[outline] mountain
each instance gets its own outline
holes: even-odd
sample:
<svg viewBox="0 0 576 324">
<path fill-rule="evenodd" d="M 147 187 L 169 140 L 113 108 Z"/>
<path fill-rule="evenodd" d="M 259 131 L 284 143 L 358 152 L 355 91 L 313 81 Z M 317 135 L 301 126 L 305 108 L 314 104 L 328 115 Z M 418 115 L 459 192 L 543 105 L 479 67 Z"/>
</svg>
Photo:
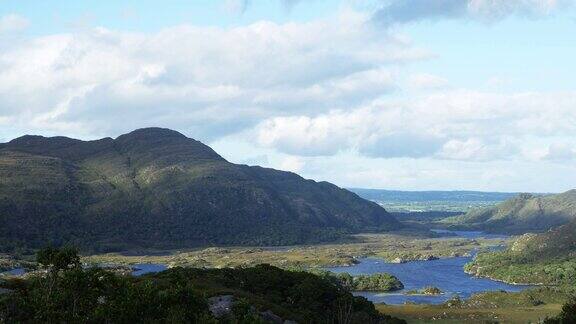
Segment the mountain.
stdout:
<svg viewBox="0 0 576 324">
<path fill-rule="evenodd" d="M 541 232 L 567 223 L 576 219 L 576 190 L 572 190 L 561 194 L 538 196 L 530 194 L 521 194 L 511 199 L 492 207 L 483 209 L 473 210 L 464 215 L 445 219 L 444 222 L 452 225 L 458 227 L 470 228 L 496 232 L 519 234 L 530 232 Z"/>
<path fill-rule="evenodd" d="M 293 173 L 230 163 L 207 146 L 172 130 L 157 128 L 139 129 L 115 139 L 107 138 L 94 141 L 84 141 L 62 137 L 25 136 L 0 145 L 0 247 L 7 250 L 22 246 L 37 247 L 49 244 L 70 244 L 99 251 L 108 251 L 132 248 L 175 248 L 214 245 L 283 245 L 334 240 L 346 233 L 377 230 L 392 230 L 400 227 L 399 223 L 382 208 L 330 183 L 306 180 Z"/>
<path fill-rule="evenodd" d="M 520 237 L 505 251 L 479 254 L 474 261 L 466 266 L 466 271 L 475 275 L 488 277 L 508 282 L 517 283 L 564 285 L 571 285 L 573 289 L 576 281 L 576 220 L 541 234 L 526 234 Z"/>
</svg>

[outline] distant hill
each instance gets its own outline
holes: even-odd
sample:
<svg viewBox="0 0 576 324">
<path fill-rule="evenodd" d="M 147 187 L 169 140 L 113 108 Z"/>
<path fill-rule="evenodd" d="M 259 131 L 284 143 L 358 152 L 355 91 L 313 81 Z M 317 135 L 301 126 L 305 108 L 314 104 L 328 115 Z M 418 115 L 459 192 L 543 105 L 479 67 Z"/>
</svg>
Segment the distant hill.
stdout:
<svg viewBox="0 0 576 324">
<path fill-rule="evenodd" d="M 349 190 L 356 193 L 362 197 L 369 199 L 384 201 L 393 201 L 397 202 L 402 201 L 418 201 L 422 202 L 431 201 L 462 201 L 466 202 L 475 201 L 502 201 L 508 199 L 517 195 L 519 193 L 492 192 L 470 191 L 404 191 L 375 189 L 350 188 Z"/>
<path fill-rule="evenodd" d="M 389 211 L 396 212 L 436 212 L 440 211 L 453 213 L 460 212 L 464 213 L 471 209 L 492 206 L 515 196 L 519 193 L 488 192 L 470 191 L 404 191 L 373 189 L 352 188 L 351 191 L 366 199 L 377 202 Z"/>
<path fill-rule="evenodd" d="M 83 141 L 62 137 L 25 136 L 0 145 L 0 247 L 5 250 L 21 247 L 38 247 L 48 244 L 70 244 L 100 251 L 110 251 L 136 247 L 173 248 L 213 245 L 282 245 L 335 240 L 345 233 L 375 230 L 391 230 L 400 227 L 396 219 L 379 206 L 330 183 L 306 180 L 293 173 L 229 163 L 209 147 L 172 130 L 156 128 L 138 130 L 114 139 L 109 138 L 93 141 Z"/>
<path fill-rule="evenodd" d="M 531 194 L 521 194 L 515 197 L 493 207 L 471 211 L 464 215 L 445 219 L 444 223 L 452 225 L 483 230 L 494 232 L 518 234 L 530 232 L 541 232 L 567 223 L 576 219 L 576 189 L 560 194 L 539 196 Z"/>
<path fill-rule="evenodd" d="M 467 272 L 480 276 L 484 276 L 508 282 L 519 283 L 569 285 L 573 288 L 576 281 L 576 219 L 567 224 L 553 229 L 545 233 L 535 234 L 526 234 L 517 239 L 513 245 L 505 251 L 481 254 L 476 257 L 474 261 L 466 266 Z"/>
</svg>

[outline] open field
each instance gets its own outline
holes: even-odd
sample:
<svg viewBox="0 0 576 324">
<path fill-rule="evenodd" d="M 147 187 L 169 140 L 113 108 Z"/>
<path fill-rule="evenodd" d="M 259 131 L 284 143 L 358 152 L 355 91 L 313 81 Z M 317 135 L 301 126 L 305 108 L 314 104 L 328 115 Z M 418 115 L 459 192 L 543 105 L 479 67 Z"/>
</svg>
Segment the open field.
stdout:
<svg viewBox="0 0 576 324">
<path fill-rule="evenodd" d="M 490 323 L 494 322 L 505 323 L 537 323 L 544 318 L 558 315 L 564 303 L 570 300 L 574 293 L 574 288 L 570 286 L 560 286 L 556 287 L 538 287 L 515 293 L 495 291 L 479 293 L 466 300 L 452 299 L 441 305 L 376 305 L 377 309 L 384 313 L 404 319 L 411 323 Z"/>
<path fill-rule="evenodd" d="M 400 306 L 382 305 L 380 304 L 375 307 L 383 313 L 406 320 L 409 324 L 416 323 L 469 323 L 491 323 L 495 322 L 506 323 L 537 323 L 542 319 L 556 315 L 560 312 L 562 304 L 549 304 L 537 306 L 525 307 L 483 308 L 452 308 L 441 305 L 404 305 Z"/>
<path fill-rule="evenodd" d="M 355 235 L 356 242 L 325 245 L 304 246 L 277 248 L 245 247 L 211 248 L 183 251 L 150 251 L 133 255 L 116 253 L 88 256 L 83 258 L 83 262 L 92 263 L 123 264 L 154 263 L 161 263 L 169 266 L 198 267 L 215 268 L 249 266 L 265 263 L 285 268 L 309 268 L 333 266 L 348 266 L 354 264 L 357 258 L 366 257 L 379 257 L 392 262 L 402 262 L 412 260 L 423 260 L 466 255 L 472 251 L 485 249 L 491 246 L 506 244 L 507 240 L 501 239 L 428 238 L 416 235 L 378 234 Z"/>
</svg>

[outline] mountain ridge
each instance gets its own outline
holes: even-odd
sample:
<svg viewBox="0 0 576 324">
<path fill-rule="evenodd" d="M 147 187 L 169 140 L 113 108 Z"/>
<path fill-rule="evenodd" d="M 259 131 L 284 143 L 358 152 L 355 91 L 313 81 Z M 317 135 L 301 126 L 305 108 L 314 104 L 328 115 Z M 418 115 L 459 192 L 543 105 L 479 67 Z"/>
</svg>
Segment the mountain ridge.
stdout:
<svg viewBox="0 0 576 324">
<path fill-rule="evenodd" d="M 442 222 L 455 227 L 460 227 L 483 230 L 493 232 L 498 232 L 516 234 L 521 234 L 529 232 L 542 232 L 568 223 L 576 219 L 576 190 L 571 190 L 563 193 L 547 195 L 520 194 L 495 206 L 471 211 L 461 216 L 449 217 Z"/>
<path fill-rule="evenodd" d="M 337 239 L 348 233 L 400 228 L 400 224 L 382 208 L 332 184 L 305 179 L 293 173 L 230 163 L 205 144 L 168 129 L 146 127 L 112 139 L 108 138 L 92 141 L 83 141 L 62 137 L 23 136 L 0 146 L 0 246 L 40 246 L 46 244 L 73 244 L 87 248 L 107 251 L 133 247 L 150 247 L 167 248 L 230 244 L 253 245 L 285 245 L 309 242 L 322 242 Z"/>
<path fill-rule="evenodd" d="M 482 277 L 487 277 L 511 283 L 562 285 L 569 285 L 573 286 L 576 279 L 576 219 L 566 224 L 551 229 L 545 232 L 536 234 L 532 233 L 522 235 L 510 246 L 506 250 L 502 251 L 479 254 L 472 262 L 466 265 L 466 272 Z"/>
</svg>

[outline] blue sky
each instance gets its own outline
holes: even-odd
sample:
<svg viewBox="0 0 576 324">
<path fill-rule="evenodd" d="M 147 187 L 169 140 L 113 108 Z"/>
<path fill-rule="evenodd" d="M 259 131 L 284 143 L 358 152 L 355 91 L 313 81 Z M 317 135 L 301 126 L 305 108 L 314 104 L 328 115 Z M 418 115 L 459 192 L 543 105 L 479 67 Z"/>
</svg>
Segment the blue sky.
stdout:
<svg viewBox="0 0 576 324">
<path fill-rule="evenodd" d="M 107 1 L 29 1 L 0 0 L 0 142 L 25 134 L 62 135 L 87 139 L 118 135 L 138 127 L 159 126 L 172 128 L 211 145 L 232 162 L 262 165 L 292 171 L 317 180 L 327 180 L 342 186 L 415 190 L 446 189 L 559 192 L 576 187 L 576 63 L 576 15 L 574 0 L 375 0 L 337 0 Z"/>
<path fill-rule="evenodd" d="M 111 29 L 139 31 L 155 31 L 170 26 L 181 24 L 188 24 L 206 26 L 217 26 L 226 27 L 247 24 L 262 20 L 269 20 L 278 22 L 305 21 L 328 15 L 336 11 L 341 5 L 339 1 L 311 1 L 301 6 L 296 5 L 290 6 L 278 1 L 270 0 L 248 1 L 245 10 L 242 10 L 243 1 L 193 0 L 195 1 L 177 0 L 158 1 L 154 0 L 133 0 L 127 1 L 97 0 L 78 1 L 66 0 L 52 1 L 32 0 L 26 1 L 2 0 L 1 4 L 3 13 L 16 13 L 31 19 L 30 33 L 39 34 L 68 31 L 79 26 L 105 26 Z"/>
</svg>

